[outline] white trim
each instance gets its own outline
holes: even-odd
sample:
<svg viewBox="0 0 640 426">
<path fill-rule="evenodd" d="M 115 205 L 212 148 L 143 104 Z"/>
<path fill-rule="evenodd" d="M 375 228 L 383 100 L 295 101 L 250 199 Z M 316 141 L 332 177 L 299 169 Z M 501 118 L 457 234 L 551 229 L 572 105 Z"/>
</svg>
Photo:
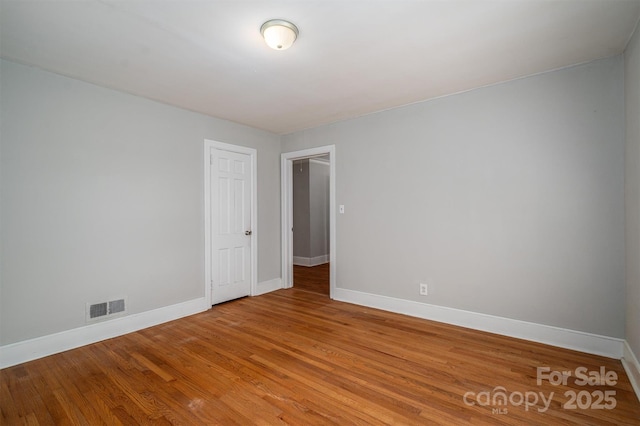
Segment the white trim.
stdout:
<svg viewBox="0 0 640 426">
<path fill-rule="evenodd" d="M 292 286 L 293 274 L 293 269 L 292 262 L 288 263 L 288 259 L 292 259 L 293 255 L 292 244 L 292 222 L 292 205 L 293 191 L 292 187 L 293 181 L 292 164 L 292 160 L 287 159 L 284 154 L 281 154 L 281 252 L 281 270 L 282 284 L 283 288 L 289 288 Z"/>
<path fill-rule="evenodd" d="M 628 342 L 625 339 L 624 344 L 624 349 L 623 356 L 621 360 L 630 382 L 639 401 L 640 399 L 640 363 L 636 355 L 632 350 Z"/>
<path fill-rule="evenodd" d="M 271 292 L 282 288 L 282 280 L 280 277 L 258 283 L 256 295 L 255 293 L 254 296 L 257 296 Z"/>
<path fill-rule="evenodd" d="M 440 306 L 339 288 L 335 290 L 334 297 L 337 300 L 440 322 L 527 340 L 617 359 L 621 358 L 623 354 L 623 339 L 616 338 L 523 321 Z"/>
<path fill-rule="evenodd" d="M 14 343 L 0 347 L 0 368 L 4 368 L 83 346 L 126 334 L 208 310 L 211 306 L 204 297 L 140 313 L 117 318 L 49 335 Z"/>
<path fill-rule="evenodd" d="M 293 198 L 292 187 L 293 175 L 292 171 L 294 160 L 328 155 L 330 170 L 330 212 L 329 216 L 330 228 L 330 252 L 329 256 L 330 266 L 329 276 L 330 282 L 330 295 L 331 299 L 336 289 L 336 175 L 336 159 L 335 144 L 281 154 L 281 210 L 282 274 L 282 288 L 290 288 L 293 284 L 293 254 L 292 250 L 293 238 L 292 232 L 293 218 Z"/>
<path fill-rule="evenodd" d="M 211 244 L 211 186 L 210 182 L 211 166 L 211 151 L 213 143 L 205 139 L 204 144 L 204 152 L 203 156 L 204 164 L 203 170 L 204 188 L 204 214 L 203 218 L 204 222 L 204 238 L 205 242 L 204 255 L 205 255 L 204 262 L 205 267 L 204 276 L 204 289 L 205 299 L 210 307 L 212 304 L 212 280 L 211 265 L 212 261 Z"/>
<path fill-rule="evenodd" d="M 212 302 L 211 284 L 212 280 L 211 267 L 211 247 L 212 239 L 210 222 L 211 212 L 211 190 L 210 185 L 211 163 L 211 150 L 215 149 L 249 155 L 250 159 L 252 174 L 251 225 L 252 234 L 251 241 L 251 286 L 250 295 L 257 295 L 258 291 L 257 285 L 258 257 L 258 242 L 257 181 L 257 149 L 204 139 L 204 213 L 205 245 L 205 298 L 211 306 Z"/>
<path fill-rule="evenodd" d="M 322 255 L 311 258 L 307 257 L 293 256 L 292 261 L 293 265 L 301 266 L 310 267 L 321 265 L 329 262 L 329 255 Z"/>
</svg>

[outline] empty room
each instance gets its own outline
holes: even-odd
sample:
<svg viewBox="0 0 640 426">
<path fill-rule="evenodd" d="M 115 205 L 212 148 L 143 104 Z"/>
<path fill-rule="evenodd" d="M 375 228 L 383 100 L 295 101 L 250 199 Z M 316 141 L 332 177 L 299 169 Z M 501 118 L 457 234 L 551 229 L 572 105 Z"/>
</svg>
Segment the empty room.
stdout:
<svg viewBox="0 0 640 426">
<path fill-rule="evenodd" d="M 0 425 L 145 425 L 149 424 L 430 425 L 640 425 L 640 0 L 209 0 L 0 0 Z"/>
</svg>

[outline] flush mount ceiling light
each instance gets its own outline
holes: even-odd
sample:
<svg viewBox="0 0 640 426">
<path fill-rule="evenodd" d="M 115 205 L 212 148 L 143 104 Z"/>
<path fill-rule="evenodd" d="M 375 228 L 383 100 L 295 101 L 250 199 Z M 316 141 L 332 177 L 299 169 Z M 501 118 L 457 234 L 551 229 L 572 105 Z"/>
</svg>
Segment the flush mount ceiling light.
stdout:
<svg viewBox="0 0 640 426">
<path fill-rule="evenodd" d="M 287 21 L 278 19 L 274 19 L 268 21 L 263 24 L 260 31 L 269 47 L 276 50 L 286 50 L 294 43 L 299 33 L 298 28 L 293 24 Z"/>
</svg>

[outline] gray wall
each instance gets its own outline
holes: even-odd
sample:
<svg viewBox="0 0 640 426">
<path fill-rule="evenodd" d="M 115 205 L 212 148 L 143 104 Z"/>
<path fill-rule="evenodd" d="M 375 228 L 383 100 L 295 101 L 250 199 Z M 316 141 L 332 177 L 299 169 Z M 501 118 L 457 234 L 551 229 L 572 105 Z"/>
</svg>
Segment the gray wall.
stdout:
<svg viewBox="0 0 640 426">
<path fill-rule="evenodd" d="M 329 192 L 330 170 L 329 163 L 311 159 L 309 163 L 310 225 L 310 257 L 313 258 L 329 255 Z"/>
<path fill-rule="evenodd" d="M 624 96 L 622 57 L 616 57 L 329 125 L 282 137 L 283 152 L 336 143 L 338 204 L 346 204 L 346 214 L 337 216 L 338 250 L 337 286 L 346 288 L 624 338 L 625 275 Z M 203 297 L 204 239 L 202 156 L 204 138 L 258 148 L 259 222 L 259 282 L 280 277 L 279 136 L 4 61 L 0 62 L 0 85 L 0 183 L 2 250 L 0 269 L 0 345 L 84 326 L 84 303 L 127 294 L 131 314 Z M 626 185 L 626 337 L 635 353 L 640 352 L 640 223 L 639 38 L 637 32 L 625 55 L 627 118 Z M 418 281 L 431 280 L 430 296 L 418 297 Z"/>
<path fill-rule="evenodd" d="M 258 149 L 259 282 L 280 277 L 280 196 L 279 169 L 280 141 L 278 136 L 221 120 L 212 118 L 9 62 L 1 61 L 1 211 L 2 229 L 0 344 L 4 345 L 85 325 L 85 303 L 126 295 L 130 314 L 204 297 L 203 151 L 205 138 Z"/>
<path fill-rule="evenodd" d="M 299 160 L 293 162 L 293 232 L 293 256 L 309 258 L 311 249 L 310 240 L 310 205 L 309 201 L 310 197 L 309 172 L 309 159 Z"/>
<path fill-rule="evenodd" d="M 626 185 L 626 280 L 627 286 L 626 309 L 626 339 L 636 356 L 640 355 L 640 30 L 637 29 L 625 52 L 625 82 L 626 116 L 626 151 L 625 155 Z"/>
<path fill-rule="evenodd" d="M 336 144 L 337 204 L 345 204 L 346 213 L 337 217 L 337 287 L 412 300 L 615 337 L 624 337 L 625 257 L 624 226 L 624 84 L 622 57 L 616 57 L 357 118 L 283 136 L 283 152 L 330 144 Z M 431 284 L 428 297 L 418 296 L 418 282 L 428 280 Z"/>
<path fill-rule="evenodd" d="M 305 159 L 293 161 L 293 253 L 293 257 L 313 258 L 329 254 L 329 164 L 314 160 Z"/>
</svg>

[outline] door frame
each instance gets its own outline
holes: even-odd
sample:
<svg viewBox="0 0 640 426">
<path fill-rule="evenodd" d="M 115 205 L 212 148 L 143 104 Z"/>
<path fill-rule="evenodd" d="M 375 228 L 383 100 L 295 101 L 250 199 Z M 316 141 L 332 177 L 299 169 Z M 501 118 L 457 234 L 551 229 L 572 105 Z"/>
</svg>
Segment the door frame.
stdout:
<svg viewBox="0 0 640 426">
<path fill-rule="evenodd" d="M 330 283 L 330 299 L 334 297 L 336 284 L 336 191 L 335 164 L 336 160 L 335 145 L 329 145 L 291 152 L 281 153 L 281 217 L 282 245 L 282 288 L 292 288 L 293 282 L 293 161 L 321 156 L 329 154 L 330 176 L 329 212 L 330 240 L 330 269 L 329 273 Z"/>
<path fill-rule="evenodd" d="M 258 255 L 257 251 L 258 243 L 257 184 L 257 149 L 204 139 L 204 220 L 205 242 L 205 279 L 204 284 L 205 300 L 209 307 L 212 305 L 212 269 L 211 251 L 213 240 L 211 222 L 211 216 L 212 208 L 216 208 L 216 200 L 212 200 L 210 179 L 211 173 L 211 151 L 213 149 L 249 155 L 252 176 L 251 181 L 251 229 L 252 233 L 250 246 L 251 260 L 251 277 L 250 296 L 256 295 L 257 289 L 257 275 Z"/>
</svg>

